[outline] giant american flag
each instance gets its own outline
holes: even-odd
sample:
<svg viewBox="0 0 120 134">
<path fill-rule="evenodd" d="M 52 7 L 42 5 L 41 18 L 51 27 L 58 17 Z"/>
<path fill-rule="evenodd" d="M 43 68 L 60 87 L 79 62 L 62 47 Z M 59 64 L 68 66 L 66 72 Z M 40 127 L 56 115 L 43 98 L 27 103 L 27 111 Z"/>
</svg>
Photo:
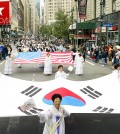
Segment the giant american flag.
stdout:
<svg viewBox="0 0 120 134">
<path fill-rule="evenodd" d="M 20 64 L 35 63 L 44 63 L 44 62 L 46 55 L 48 52 L 20 52 L 14 61 L 14 64 Z M 52 60 L 52 64 L 72 64 L 74 63 L 72 57 L 73 53 L 71 52 L 50 52 L 51 60 Z"/>
<path fill-rule="evenodd" d="M 22 64 L 35 63 L 39 63 L 41 59 L 40 56 L 41 58 L 42 54 L 41 52 L 19 52 L 17 56 L 14 61 L 14 64 Z"/>
</svg>

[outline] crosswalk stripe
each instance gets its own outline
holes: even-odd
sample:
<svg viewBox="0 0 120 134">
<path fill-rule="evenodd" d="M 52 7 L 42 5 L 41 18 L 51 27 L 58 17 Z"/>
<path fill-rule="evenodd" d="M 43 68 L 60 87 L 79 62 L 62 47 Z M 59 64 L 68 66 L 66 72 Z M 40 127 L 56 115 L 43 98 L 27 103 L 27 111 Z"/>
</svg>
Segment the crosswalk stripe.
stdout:
<svg viewBox="0 0 120 134">
<path fill-rule="evenodd" d="M 96 65 L 86 60 L 85 62 L 86 62 L 91 65 Z"/>
</svg>

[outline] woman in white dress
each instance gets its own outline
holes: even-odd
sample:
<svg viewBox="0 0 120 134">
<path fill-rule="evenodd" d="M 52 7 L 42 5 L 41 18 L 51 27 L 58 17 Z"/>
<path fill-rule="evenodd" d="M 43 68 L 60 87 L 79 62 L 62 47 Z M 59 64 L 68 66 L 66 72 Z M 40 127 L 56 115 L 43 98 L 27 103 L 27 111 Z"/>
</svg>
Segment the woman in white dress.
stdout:
<svg viewBox="0 0 120 134">
<path fill-rule="evenodd" d="M 83 74 L 83 68 L 84 60 L 81 54 L 77 54 L 79 55 L 75 58 L 75 64 L 74 62 L 76 69 L 75 70 L 75 74 L 79 75 L 82 74 Z"/>
<path fill-rule="evenodd" d="M 45 122 L 44 131 L 43 129 L 43 134 L 65 134 L 65 128 L 64 117 L 69 116 L 70 116 L 70 115 L 66 109 L 61 106 L 60 105 L 62 100 L 62 96 L 59 94 L 55 94 L 52 96 L 53 106 L 53 107 L 46 112 L 44 111 L 39 113 L 38 115 L 40 118 L 40 122 L 43 123 Z"/>
<path fill-rule="evenodd" d="M 52 63 L 50 53 L 47 53 L 47 55 L 44 62 L 44 73 L 45 75 L 52 74 Z"/>
<path fill-rule="evenodd" d="M 4 74 L 12 74 L 12 61 L 11 54 L 8 54 L 8 57 L 7 55 L 5 65 Z"/>
<path fill-rule="evenodd" d="M 64 66 L 60 65 L 58 66 L 58 70 L 55 74 L 55 79 L 58 78 L 62 78 L 67 79 L 67 78 L 69 74 L 68 72 L 68 74 L 63 71 L 63 67 Z"/>
</svg>

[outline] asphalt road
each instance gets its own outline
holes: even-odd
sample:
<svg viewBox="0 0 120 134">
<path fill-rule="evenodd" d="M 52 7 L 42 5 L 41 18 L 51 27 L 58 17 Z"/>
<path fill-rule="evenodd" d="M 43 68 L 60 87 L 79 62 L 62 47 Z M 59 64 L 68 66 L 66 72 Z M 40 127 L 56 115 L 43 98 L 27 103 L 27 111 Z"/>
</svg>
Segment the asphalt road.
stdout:
<svg viewBox="0 0 120 134">
<path fill-rule="evenodd" d="M 120 114 L 87 114 L 82 113 L 84 114 L 71 114 L 71 116 L 66 118 L 65 119 L 65 134 L 120 134 Z M 0 134 L 42 134 L 43 128 L 44 128 L 44 124 L 39 123 L 39 118 L 36 116 L 30 116 L 28 117 L 12 117 L 0 118 Z"/>
<path fill-rule="evenodd" d="M 53 65 L 52 70 L 53 70 L 53 74 L 51 75 L 45 76 L 43 73 L 44 68 L 39 68 L 38 64 L 24 64 L 23 63 L 22 68 L 17 68 L 17 65 L 15 64 L 13 64 L 13 74 L 8 76 L 12 77 L 25 80 L 34 81 L 44 81 L 53 80 L 55 76 L 55 74 L 57 71 L 57 69 L 58 65 Z M 87 59 L 85 63 L 84 64 L 84 74 L 79 76 L 77 75 L 75 75 L 75 69 L 71 72 L 68 78 L 70 80 L 78 81 L 82 81 L 94 79 L 104 76 L 111 73 L 113 69 L 113 68 L 110 64 L 103 66 L 101 66 L 101 63 L 92 63 L 92 61 L 88 59 Z M 0 71 L 3 75 L 4 73 L 4 68 L 5 64 L 4 66 L 5 61 L 1 61 L 3 62 L 0 62 Z M 17 51 L 15 46 L 12 44 L 11 44 L 13 51 L 13 61 L 14 61 L 16 54 L 17 56 Z M 68 69 L 69 65 L 64 65 L 64 71 L 67 72 L 68 72 Z"/>
<path fill-rule="evenodd" d="M 18 68 L 16 64 L 13 64 L 13 74 L 8 76 L 12 77 L 25 80 L 32 81 L 44 81 L 53 80 L 55 76 L 55 74 L 57 71 L 57 69 L 58 65 L 53 65 L 53 71 L 52 75 L 47 75 L 47 76 L 43 74 L 43 72 L 44 68 L 39 68 L 38 64 L 24 64 L 23 63 L 22 68 Z M 113 69 L 112 66 L 107 65 L 105 66 L 101 66 L 101 64 L 96 63 L 92 63 L 91 61 L 87 59 L 85 63 L 84 64 L 84 74 L 82 75 L 75 75 L 75 70 L 73 70 L 70 74 L 68 78 L 70 80 L 78 81 L 82 81 L 94 79 L 104 76 L 111 73 Z M 5 67 L 4 63 L 5 63 L 4 61 L 0 63 L 0 71 L 3 75 L 4 73 L 4 65 Z M 64 71 L 67 72 L 68 72 L 68 69 L 69 65 L 64 65 Z M 14 58 L 13 59 L 14 61 Z"/>
</svg>

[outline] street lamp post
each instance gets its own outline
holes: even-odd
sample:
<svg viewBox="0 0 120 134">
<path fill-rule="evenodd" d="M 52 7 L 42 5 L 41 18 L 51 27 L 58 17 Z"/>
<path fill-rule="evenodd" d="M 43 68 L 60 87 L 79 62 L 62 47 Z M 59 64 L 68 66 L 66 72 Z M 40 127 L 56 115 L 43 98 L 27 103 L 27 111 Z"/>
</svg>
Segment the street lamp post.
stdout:
<svg viewBox="0 0 120 134">
<path fill-rule="evenodd" d="M 78 1 L 76 0 L 75 3 L 76 1 L 76 47 L 78 47 L 78 32 L 77 31 L 78 31 L 77 27 L 78 19 Z"/>
<path fill-rule="evenodd" d="M 67 13 L 71 13 L 72 21 L 72 36 L 74 34 L 73 29 L 73 25 L 74 21 L 73 17 L 74 19 L 73 14 L 74 10 L 75 12 L 74 8 L 74 7 L 71 9 L 72 10 Z M 73 44 L 73 36 L 72 38 L 72 46 Z"/>
<path fill-rule="evenodd" d="M 103 0 L 100 0 L 100 21 L 99 19 L 100 23 L 100 46 L 102 43 L 102 36 L 101 38 L 102 32 L 102 28 L 103 16 L 102 12 Z"/>
</svg>

